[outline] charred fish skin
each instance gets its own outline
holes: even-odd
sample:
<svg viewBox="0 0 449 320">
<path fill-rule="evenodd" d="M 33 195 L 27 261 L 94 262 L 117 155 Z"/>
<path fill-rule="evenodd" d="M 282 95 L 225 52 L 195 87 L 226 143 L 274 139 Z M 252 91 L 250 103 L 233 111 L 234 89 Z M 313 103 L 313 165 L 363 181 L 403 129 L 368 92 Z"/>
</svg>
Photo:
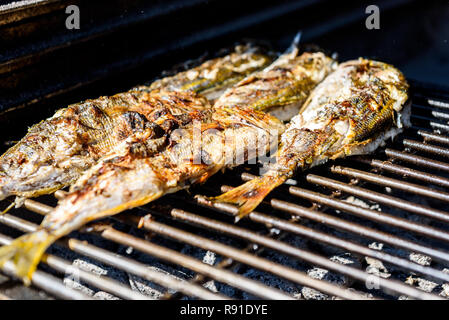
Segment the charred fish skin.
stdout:
<svg viewBox="0 0 449 320">
<path fill-rule="evenodd" d="M 294 48 L 291 52 L 286 53 L 281 56 L 269 66 L 262 70 L 252 74 L 225 92 L 217 101 L 217 106 L 231 105 L 263 111 L 269 112 L 281 120 L 285 121 L 297 114 L 299 109 L 306 100 L 313 89 L 329 74 L 334 70 L 337 64 L 336 61 L 321 52 L 305 52 L 300 54 L 298 48 Z"/>
<path fill-rule="evenodd" d="M 330 159 L 371 152 L 384 143 L 386 139 L 393 137 L 409 124 L 407 119 L 409 110 L 403 107 L 408 97 L 408 85 L 402 73 L 392 66 L 385 63 L 359 58 L 342 64 L 315 89 L 297 116 L 292 119 L 282 137 L 279 149 L 276 155 L 276 163 L 263 175 L 217 197 L 208 199 L 211 204 L 228 203 L 236 205 L 239 209 L 238 220 L 256 208 L 269 192 L 294 175 L 296 171 L 323 163 Z"/>
<path fill-rule="evenodd" d="M 168 78 L 161 79 L 149 86 L 145 86 L 109 97 L 105 96 L 71 105 L 56 112 L 54 116 L 31 127 L 25 137 L 0 157 L 0 200 L 10 196 L 16 196 L 16 204 L 20 205 L 24 199 L 50 193 L 73 183 L 82 173 L 93 165 L 102 156 L 106 154 L 132 133 L 140 128 L 138 124 L 146 121 L 142 115 L 152 109 L 150 92 L 174 90 L 178 92 L 181 99 L 184 91 L 191 92 L 217 93 L 228 85 L 239 80 L 253 71 L 263 67 L 272 61 L 270 56 L 255 52 L 246 47 L 239 47 L 231 54 L 205 62 L 200 66 Z"/>
<path fill-rule="evenodd" d="M 234 52 L 227 55 L 209 60 L 196 67 L 190 69 L 186 71 L 180 72 L 173 76 L 154 81 L 149 87 L 145 86 L 136 87 L 136 90 L 149 90 L 162 89 L 172 91 L 186 91 L 200 93 L 213 102 L 228 88 L 244 78 L 248 75 L 267 66 L 273 61 L 273 57 L 269 54 L 265 54 L 250 45 L 240 45 L 235 47 Z"/>
<path fill-rule="evenodd" d="M 101 148 L 97 148 L 100 152 L 107 149 L 108 143 L 101 140 L 111 132 L 112 128 L 110 119 L 104 112 L 102 106 L 109 101 L 106 97 L 102 97 L 96 100 L 88 100 L 57 111 L 54 116 L 31 127 L 25 137 L 0 157 L 0 199 L 13 195 L 24 197 L 31 197 L 52 192 L 75 180 L 81 172 L 91 166 L 95 160 L 89 153 L 89 147 L 95 147 L 95 141 L 100 139 Z M 126 97 L 120 97 L 122 101 L 126 101 Z"/>
<path fill-rule="evenodd" d="M 10 245 L 0 248 L 0 268 L 7 261 L 14 261 L 17 275 L 27 284 L 46 249 L 57 239 L 93 220 L 115 214 L 131 208 L 143 205 L 166 194 L 187 188 L 192 184 L 201 183 L 221 169 L 236 165 L 228 158 L 247 158 L 249 154 L 267 153 L 273 145 L 269 142 L 278 143 L 278 133 L 283 133 L 284 125 L 276 118 L 262 112 L 237 108 L 212 108 L 204 98 L 198 97 L 199 101 L 191 101 L 188 110 L 180 110 L 177 103 L 163 113 L 157 111 L 152 113 L 162 118 L 154 118 L 153 122 L 165 130 L 162 135 L 155 134 L 153 128 L 147 128 L 130 136 L 120 143 L 114 150 L 85 172 L 71 187 L 68 195 L 60 200 L 56 208 L 46 216 L 38 231 L 27 234 L 14 240 Z M 256 145 L 249 143 L 256 138 L 269 143 Z M 241 141 L 248 144 L 247 148 L 237 148 Z M 238 142 L 233 141 L 238 138 Z"/>
<path fill-rule="evenodd" d="M 69 106 L 56 112 L 54 116 L 32 127 L 23 139 L 0 157 L 0 199 L 13 195 L 22 198 L 33 197 L 52 192 L 74 182 L 82 173 L 129 136 L 150 127 L 154 130 L 163 130 L 152 123 L 155 113 L 163 113 L 175 104 L 180 108 L 195 108 L 193 101 L 201 101 L 201 106 L 207 103 L 205 98 L 192 97 L 192 93 L 168 93 L 126 92 L 110 97 L 104 97 Z"/>
</svg>

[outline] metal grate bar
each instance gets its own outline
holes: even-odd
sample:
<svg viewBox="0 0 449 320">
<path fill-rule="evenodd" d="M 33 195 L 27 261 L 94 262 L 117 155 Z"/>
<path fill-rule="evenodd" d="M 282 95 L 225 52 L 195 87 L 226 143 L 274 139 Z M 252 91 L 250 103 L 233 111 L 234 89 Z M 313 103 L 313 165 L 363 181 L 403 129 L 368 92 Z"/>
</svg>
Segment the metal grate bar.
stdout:
<svg viewBox="0 0 449 320">
<path fill-rule="evenodd" d="M 419 142 L 414 140 L 405 139 L 404 138 L 403 143 L 405 147 L 428 153 L 444 157 L 449 157 L 449 150 L 445 148 Z"/>
<path fill-rule="evenodd" d="M 286 299 L 291 297 L 278 291 L 265 286 L 258 283 L 236 275 L 230 272 L 209 266 L 190 257 L 170 249 L 143 241 L 135 237 L 130 236 L 125 239 L 124 234 L 112 229 L 107 229 L 100 232 L 101 236 L 106 239 L 118 242 L 124 245 L 129 245 L 129 241 L 133 241 L 133 243 L 137 243 L 141 248 L 144 243 L 145 252 L 164 260 L 187 267 L 194 271 L 199 272 L 220 281 L 226 278 L 226 282 L 260 297 L 265 298 L 272 297 L 270 298 Z M 27 199 L 24 204 L 27 208 L 41 214 L 47 214 L 52 208 L 32 200 Z M 60 197 L 63 192 L 59 192 L 58 194 Z M 99 254 L 104 252 L 98 251 Z"/>
<path fill-rule="evenodd" d="M 448 144 L 449 146 L 449 138 L 445 136 L 427 131 L 421 130 L 419 130 L 417 131 L 418 135 L 419 135 L 423 137 L 425 142 L 429 141 L 431 142 L 435 142 L 443 144 Z"/>
<path fill-rule="evenodd" d="M 439 210 L 434 209 L 415 203 L 397 198 L 377 192 L 331 179 L 313 174 L 310 174 L 306 176 L 307 181 L 314 184 L 326 187 L 333 190 L 338 190 L 370 200 L 376 202 L 388 205 L 397 208 L 405 210 L 413 213 L 432 218 L 445 222 L 449 222 L 449 213 Z"/>
<path fill-rule="evenodd" d="M 449 241 L 449 233 L 427 226 L 388 214 L 373 210 L 364 208 L 339 200 L 334 199 L 329 196 L 301 188 L 295 187 L 290 187 L 289 192 L 293 195 L 318 203 L 335 208 L 335 209 L 344 211 L 348 213 L 380 223 L 401 228 L 402 229 L 410 231 L 433 238 L 445 241 Z"/>
<path fill-rule="evenodd" d="M 427 173 L 406 167 L 394 164 L 390 162 L 386 161 L 382 161 L 373 159 L 368 161 L 368 165 L 369 164 L 374 167 L 406 177 L 412 178 L 423 181 L 429 183 L 445 187 L 449 187 L 449 179 L 432 174 Z"/>
<path fill-rule="evenodd" d="M 391 158 L 401 160 L 405 162 L 411 163 L 411 164 L 427 168 L 434 169 L 442 171 L 449 172 L 449 165 L 446 163 L 411 154 L 404 152 L 394 150 L 390 149 L 386 149 L 385 154 Z"/>
<path fill-rule="evenodd" d="M 78 291 L 72 289 L 63 284 L 62 281 L 51 275 L 46 273 L 36 269 L 31 279 L 31 283 L 35 286 L 53 295 L 62 299 L 81 300 L 91 300 L 92 298 Z M 11 262 L 6 262 L 2 268 L 2 271 L 9 276 L 15 277 L 15 273 L 14 268 Z M 1 243 L 4 243 L 10 241 L 10 239 L 4 235 L 0 235 L 0 239 Z"/>
<path fill-rule="evenodd" d="M 81 280 L 100 289 L 122 298 L 134 300 L 149 300 L 149 297 L 132 290 L 124 286 L 118 282 L 104 277 L 104 276 L 91 273 L 77 267 L 73 265 L 65 260 L 53 255 L 45 254 L 42 259 L 43 262 L 57 271 L 66 274 L 76 275 Z M 6 236 L 0 235 L 0 244 L 7 245 L 11 243 L 12 239 Z"/>
<path fill-rule="evenodd" d="M 286 254 L 308 262 L 314 265 L 318 265 L 343 274 L 366 283 L 370 280 L 371 275 L 353 267 L 349 267 L 332 261 L 320 256 L 292 246 L 235 226 L 223 223 L 196 215 L 179 209 L 174 209 L 170 212 L 175 218 L 179 219 L 237 237 L 245 239 L 263 246 Z M 381 286 L 396 293 L 403 294 L 419 299 L 428 298 L 435 298 L 435 295 L 423 295 L 422 291 L 416 289 L 398 282 L 385 279 L 379 279 Z M 402 265 L 411 265 L 415 271 L 423 271 L 429 275 L 433 274 L 445 281 L 449 281 L 449 275 L 435 270 L 428 272 L 421 266 L 409 263 L 405 260 L 386 255 L 391 260 Z M 345 248 L 351 247 L 356 249 L 357 253 L 365 254 L 378 257 L 384 255 L 374 250 L 355 245 L 343 240 Z M 309 235 L 322 241 L 322 237 L 326 235 L 311 229 L 297 225 L 298 228 L 303 231 L 301 235 Z M 257 221 L 257 217 L 264 216 L 264 218 L 269 217 L 258 212 L 252 212 L 250 215 L 250 220 Z M 326 243 L 335 245 L 332 241 L 339 241 L 339 239 L 331 236 Z M 259 219 L 259 222 L 266 223 L 266 220 Z"/>
<path fill-rule="evenodd" d="M 365 297 L 359 295 L 323 281 L 318 280 L 311 278 L 305 274 L 288 267 L 283 266 L 234 248 L 209 239 L 192 234 L 179 229 L 168 226 L 149 219 L 143 219 L 143 226 L 148 230 L 189 244 L 195 246 L 226 256 L 250 266 L 276 275 L 297 283 L 315 288 L 325 293 L 329 293 L 347 299 L 364 299 Z M 278 242 L 280 246 L 283 243 Z"/>
<path fill-rule="evenodd" d="M 431 188 L 387 177 L 347 167 L 337 166 L 331 166 L 331 172 L 366 181 L 374 183 L 378 185 L 389 187 L 397 189 L 411 193 L 447 202 L 449 202 L 449 193 L 440 190 L 436 190 Z"/>
<path fill-rule="evenodd" d="M 89 250 L 97 253 L 97 260 L 102 259 L 104 260 L 99 260 L 110 265 L 113 260 L 113 265 L 120 268 L 121 267 L 126 271 L 140 276 L 145 279 L 170 288 L 179 288 L 179 290 L 189 295 L 205 299 L 218 299 L 222 296 L 213 293 L 202 287 L 186 284 L 185 281 L 181 281 L 164 275 L 164 274 L 149 269 L 145 266 L 134 261 L 118 255 L 112 255 L 106 256 L 105 251 L 100 248 L 91 246 L 86 247 L 87 245 L 80 241 L 73 239 L 71 243 L 71 249 L 78 253 L 82 254 L 87 250 Z M 35 231 L 38 226 L 25 220 L 12 216 L 8 214 L 0 215 L 0 221 L 6 225 L 16 228 L 22 231 L 29 232 Z M 31 200 L 27 200 L 25 204 L 27 206 L 30 202 L 36 205 L 36 201 Z M 50 207 L 41 204 L 40 204 L 40 209 L 47 207 L 47 213 Z"/>
<path fill-rule="evenodd" d="M 439 101 L 441 100 L 428 99 L 427 101 L 429 105 L 440 108 L 449 109 L 449 103 L 447 102 Z"/>
<path fill-rule="evenodd" d="M 380 231 L 354 223 L 317 211 L 312 210 L 292 203 L 276 199 L 272 199 L 271 203 L 273 208 L 281 210 L 297 216 L 299 216 L 343 230 L 379 241 L 383 243 L 387 243 L 414 252 L 418 252 L 432 257 L 446 263 L 449 263 L 449 255 L 445 252 L 421 245 L 417 243 L 400 238 L 391 234 Z"/>
</svg>

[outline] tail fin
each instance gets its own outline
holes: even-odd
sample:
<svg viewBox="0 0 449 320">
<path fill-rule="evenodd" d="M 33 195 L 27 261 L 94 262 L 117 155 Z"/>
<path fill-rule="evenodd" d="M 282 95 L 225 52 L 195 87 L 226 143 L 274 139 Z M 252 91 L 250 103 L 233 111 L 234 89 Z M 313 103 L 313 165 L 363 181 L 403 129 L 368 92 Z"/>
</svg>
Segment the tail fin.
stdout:
<svg viewBox="0 0 449 320">
<path fill-rule="evenodd" d="M 24 235 L 16 239 L 9 244 L 0 248 L 0 267 L 3 267 L 4 264 L 9 261 L 14 263 L 16 276 L 22 279 L 26 286 L 30 284 L 32 275 L 36 269 L 45 251 L 57 238 L 43 229 Z"/>
<path fill-rule="evenodd" d="M 258 177 L 217 197 L 207 199 L 213 204 L 216 203 L 228 203 L 236 205 L 239 210 L 236 218 L 236 222 L 254 210 L 273 189 L 282 184 L 287 178 L 285 175 L 278 175 L 274 176 L 270 175 L 265 175 L 261 177 Z"/>
</svg>

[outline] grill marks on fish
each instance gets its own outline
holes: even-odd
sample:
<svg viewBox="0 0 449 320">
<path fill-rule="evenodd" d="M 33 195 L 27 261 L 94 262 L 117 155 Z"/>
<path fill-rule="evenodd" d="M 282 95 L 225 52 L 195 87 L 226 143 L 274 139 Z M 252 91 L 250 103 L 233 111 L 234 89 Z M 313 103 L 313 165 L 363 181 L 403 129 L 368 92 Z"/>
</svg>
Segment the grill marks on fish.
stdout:
<svg viewBox="0 0 449 320">
<path fill-rule="evenodd" d="M 249 74 L 263 68 L 272 62 L 272 58 L 264 54 L 255 52 L 254 49 L 248 46 L 237 46 L 234 52 L 224 57 L 208 60 L 199 66 L 177 74 L 174 76 L 161 79 L 154 82 L 149 87 L 138 87 L 137 90 L 147 90 L 162 89 L 173 91 L 188 91 L 200 93 L 212 101 L 219 97 L 224 90 L 242 79 Z"/>
<path fill-rule="evenodd" d="M 185 124 L 195 119 L 187 113 L 190 109 L 201 110 L 207 102 L 205 98 L 199 98 L 190 93 L 175 92 L 171 93 L 155 91 L 151 93 L 143 92 L 123 93 L 109 98 L 103 97 L 70 106 L 57 112 L 52 118 L 43 121 L 31 128 L 26 136 L 16 145 L 8 150 L 0 159 L 0 199 L 12 195 L 23 197 L 32 197 L 54 191 L 73 182 L 86 170 L 128 137 L 139 132 L 147 131 L 151 133 L 150 138 L 159 137 L 168 134 L 176 128 L 178 120 Z M 156 145 L 146 146 L 144 154 L 148 152 L 153 153 L 159 149 Z"/>
<path fill-rule="evenodd" d="M 381 62 L 363 59 L 342 63 L 336 71 L 324 80 L 313 92 L 298 115 L 293 118 L 281 138 L 281 144 L 276 156 L 277 162 L 261 177 L 256 178 L 220 196 L 209 199 L 212 204 L 219 203 L 228 203 L 236 205 L 239 209 L 238 219 L 248 214 L 267 196 L 270 191 L 294 175 L 296 171 L 320 164 L 328 160 L 355 154 L 361 154 L 373 151 L 378 146 L 383 143 L 386 138 L 391 137 L 398 133 L 403 126 L 399 116 L 407 99 L 407 92 L 408 86 L 403 75 L 392 66 Z"/>
<path fill-rule="evenodd" d="M 226 105 L 234 105 L 239 107 L 265 111 L 269 112 L 282 106 L 290 105 L 296 107 L 296 112 L 305 101 L 314 87 L 326 77 L 335 67 L 335 61 L 320 52 L 310 53 L 304 53 L 298 56 L 298 51 L 294 50 L 293 52 L 285 54 L 279 57 L 274 63 L 263 70 L 255 73 L 246 78 L 223 94 L 217 101 L 217 106 Z M 282 120 L 289 120 L 289 115 L 283 115 L 280 111 L 275 115 Z"/>
</svg>

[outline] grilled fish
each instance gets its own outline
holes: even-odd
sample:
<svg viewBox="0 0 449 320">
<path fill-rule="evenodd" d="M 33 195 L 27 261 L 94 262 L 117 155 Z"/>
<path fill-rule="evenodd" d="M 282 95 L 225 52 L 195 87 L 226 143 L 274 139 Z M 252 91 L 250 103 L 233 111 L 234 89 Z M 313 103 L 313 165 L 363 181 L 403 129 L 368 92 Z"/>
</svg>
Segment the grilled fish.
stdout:
<svg viewBox="0 0 449 320">
<path fill-rule="evenodd" d="M 316 58 L 327 63 L 318 63 L 316 72 L 325 76 L 334 62 L 323 55 L 305 53 L 303 57 L 296 59 L 297 53 L 290 53 L 290 62 L 299 65 L 294 72 L 277 70 L 274 78 L 258 76 L 263 84 L 263 90 L 252 81 L 246 82 L 246 91 L 244 82 L 239 84 L 239 90 L 228 92 L 225 97 L 218 100 L 213 107 L 179 111 L 175 103 L 169 103 L 164 112 L 164 119 L 152 118 L 151 122 L 159 126 L 167 122 L 167 128 L 162 135 L 155 134 L 153 127 L 139 131 L 125 139 L 122 143 L 85 172 L 71 187 L 69 193 L 43 221 L 39 230 L 16 239 L 13 243 L 0 249 L 0 267 L 7 261 L 14 261 L 17 275 L 27 284 L 43 253 L 54 241 L 94 219 L 112 215 L 131 208 L 145 204 L 158 198 L 165 194 L 184 189 L 195 183 L 201 183 L 220 170 L 238 165 L 250 158 L 266 154 L 272 147 L 277 145 L 285 126 L 275 117 L 256 109 L 267 110 L 274 106 L 285 103 L 290 97 L 292 102 L 302 100 L 303 93 L 299 89 L 287 90 L 287 85 L 309 76 L 302 64 L 306 61 L 311 64 Z M 283 71 L 289 79 L 282 87 L 280 75 Z M 188 105 L 203 105 L 193 98 Z M 248 104 L 236 104 L 244 96 Z M 272 74 L 275 68 L 269 68 L 266 72 Z M 296 74 L 297 80 L 291 80 L 291 74 Z M 273 90 L 268 89 L 271 82 L 274 86 Z M 314 84 L 320 81 L 313 77 Z M 296 99 L 296 94 L 302 97 Z M 264 101 L 258 104 L 258 99 Z M 269 99 L 270 93 L 274 98 Z"/>
<path fill-rule="evenodd" d="M 328 74 L 334 70 L 337 64 L 336 61 L 327 56 L 321 52 L 307 52 L 299 54 L 297 46 L 292 51 L 282 55 L 274 62 L 263 70 L 254 73 L 249 76 L 225 92 L 216 102 L 216 106 L 227 105 L 231 105 L 259 110 L 267 112 L 275 116 L 282 121 L 289 120 L 298 113 L 299 109 L 307 99 L 311 92 Z"/>
<path fill-rule="evenodd" d="M 276 155 L 276 161 L 263 176 L 254 179 L 217 197 L 209 199 L 210 204 L 227 203 L 236 205 L 239 209 L 237 220 L 251 212 L 264 198 L 269 192 L 294 175 L 296 171 L 305 169 L 325 162 L 329 159 L 334 159 L 351 155 L 370 153 L 389 138 L 401 131 L 404 125 L 409 125 L 408 116 L 409 109 L 403 107 L 407 99 L 408 84 L 401 72 L 390 65 L 380 62 L 360 58 L 360 59 L 343 63 L 315 89 L 297 116 L 292 119 L 282 136 L 279 150 Z"/>
<path fill-rule="evenodd" d="M 109 97 L 102 97 L 71 105 L 56 112 L 54 116 L 30 128 L 26 136 L 18 143 L 0 157 L 0 200 L 12 195 L 17 196 L 16 205 L 20 205 L 23 199 L 53 192 L 58 189 L 71 184 L 86 170 L 96 163 L 101 156 L 105 155 L 136 130 L 140 130 L 146 115 L 159 106 L 176 101 L 183 104 L 183 98 L 190 102 L 190 94 L 179 93 L 177 99 L 173 93 L 168 101 L 149 92 L 161 90 L 197 92 L 206 92 L 210 95 L 214 92 L 221 91 L 226 84 L 236 82 L 249 73 L 265 66 L 272 60 L 269 56 L 238 49 L 233 54 L 207 61 L 198 67 L 157 81 L 150 86 L 132 90 Z"/>
<path fill-rule="evenodd" d="M 148 91 L 146 90 L 162 89 L 172 91 L 188 91 L 200 93 L 211 101 L 215 101 L 225 90 L 239 81 L 248 75 L 267 66 L 273 61 L 272 56 L 257 52 L 256 48 L 245 45 L 235 46 L 235 51 L 226 56 L 209 60 L 199 66 L 177 74 L 173 76 L 163 78 L 152 83 L 149 87 L 143 86 L 136 89 Z"/>
</svg>

